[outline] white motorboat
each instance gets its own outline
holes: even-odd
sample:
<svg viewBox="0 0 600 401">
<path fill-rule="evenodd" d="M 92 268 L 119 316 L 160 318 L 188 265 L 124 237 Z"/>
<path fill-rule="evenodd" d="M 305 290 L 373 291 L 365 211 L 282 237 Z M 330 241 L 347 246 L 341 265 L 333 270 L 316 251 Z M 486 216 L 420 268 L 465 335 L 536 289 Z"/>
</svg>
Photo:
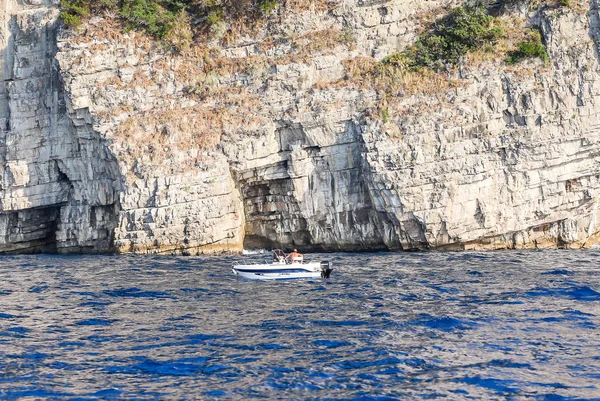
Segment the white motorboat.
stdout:
<svg viewBox="0 0 600 401">
<path fill-rule="evenodd" d="M 317 278 L 329 278 L 333 269 L 331 262 L 327 261 L 315 262 L 305 262 L 301 259 L 297 258 L 292 261 L 288 261 L 284 252 L 280 250 L 274 250 L 272 253 L 272 261 L 261 264 L 242 264 L 233 266 L 232 271 L 237 275 L 245 279 L 258 280 L 280 280 L 284 279 Z"/>
</svg>

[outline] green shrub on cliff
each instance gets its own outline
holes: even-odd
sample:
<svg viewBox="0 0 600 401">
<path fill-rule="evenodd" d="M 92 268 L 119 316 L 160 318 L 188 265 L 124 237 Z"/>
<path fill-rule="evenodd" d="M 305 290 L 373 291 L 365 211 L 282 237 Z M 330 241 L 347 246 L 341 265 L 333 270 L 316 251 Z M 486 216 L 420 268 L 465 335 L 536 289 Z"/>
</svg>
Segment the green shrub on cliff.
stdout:
<svg viewBox="0 0 600 401">
<path fill-rule="evenodd" d="M 156 0 L 123 0 L 120 5 L 120 14 L 128 23 L 130 29 L 143 29 L 152 35 L 161 38 L 165 37 L 174 26 L 178 12 L 184 9 L 186 5 L 183 1 L 169 0 L 158 1 Z"/>
<path fill-rule="evenodd" d="M 446 65 L 454 65 L 459 63 L 462 57 L 469 52 L 489 44 L 493 43 L 506 33 L 500 26 L 494 25 L 495 18 L 487 14 L 484 7 L 480 6 L 475 7 L 463 6 L 455 9 L 446 16 L 435 22 L 428 32 L 422 35 L 414 45 L 403 54 L 412 68 L 426 67 L 434 69 L 439 69 Z"/>
<path fill-rule="evenodd" d="M 165 37 L 173 27 L 177 18 L 178 13 L 186 7 L 190 0 L 75 0 L 61 0 L 61 17 L 66 25 L 71 27 L 80 25 L 82 19 L 103 10 L 109 10 L 116 11 L 126 22 L 129 28 L 136 29 L 142 29 L 146 31 L 150 34 L 160 38 Z"/>
<path fill-rule="evenodd" d="M 180 18 L 182 12 L 186 11 L 197 20 L 204 21 L 205 26 L 209 27 L 227 19 L 234 20 L 255 20 L 272 12 L 277 6 L 277 0 L 61 0 L 61 17 L 66 25 L 70 27 L 81 25 L 82 20 L 96 13 L 100 13 L 104 10 L 109 10 L 114 12 L 122 18 L 127 28 L 132 29 L 142 30 L 158 38 L 165 38 L 175 28 L 179 21 L 190 20 L 186 18 Z"/>
<path fill-rule="evenodd" d="M 549 62 L 549 56 L 546 47 L 542 41 L 542 35 L 538 30 L 532 29 L 526 40 L 517 43 L 517 49 L 509 52 L 506 61 L 509 64 L 516 64 L 528 58 L 539 58 L 546 63 Z"/>
<path fill-rule="evenodd" d="M 60 7 L 61 5 L 61 12 L 60 16 L 63 20 L 66 26 L 79 26 L 81 23 L 81 18 L 87 18 L 90 13 L 88 0 L 61 0 Z"/>
<path fill-rule="evenodd" d="M 251 22 L 259 20 L 261 17 L 269 15 L 278 5 L 278 0 L 193 0 L 191 6 L 191 12 L 205 22 L 207 28 L 225 21 L 238 21 Z"/>
<path fill-rule="evenodd" d="M 262 14 L 266 15 L 273 11 L 276 7 L 277 5 L 277 0 L 265 0 L 261 1 L 259 6 L 259 10 Z"/>
</svg>

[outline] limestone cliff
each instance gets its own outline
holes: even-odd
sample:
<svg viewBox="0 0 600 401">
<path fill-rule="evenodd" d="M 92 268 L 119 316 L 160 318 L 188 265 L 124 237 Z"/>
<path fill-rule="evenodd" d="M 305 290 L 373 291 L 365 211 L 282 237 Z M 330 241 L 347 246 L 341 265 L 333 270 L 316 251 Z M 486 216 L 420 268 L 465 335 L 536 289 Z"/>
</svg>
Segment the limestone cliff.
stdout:
<svg viewBox="0 0 600 401">
<path fill-rule="evenodd" d="M 280 13 L 251 31 L 228 38 L 216 32 L 211 41 L 175 52 L 137 32 L 124 33 L 109 16 L 92 18 L 80 32 L 65 31 L 57 19 L 57 0 L 2 0 L 1 34 L 3 83 L 0 87 L 0 251 L 183 253 L 238 251 L 243 247 L 296 246 L 304 249 L 349 250 L 435 248 L 577 247 L 595 245 L 600 227 L 598 204 L 600 193 L 600 83 L 598 50 L 600 22 L 596 0 L 575 3 L 571 8 L 514 9 L 507 23 L 518 27 L 537 26 L 542 30 L 551 60 L 549 66 L 534 60 L 513 68 L 494 56 L 472 57 L 455 71 L 412 78 L 393 90 L 381 89 L 381 83 L 361 79 L 361 67 L 413 44 L 425 23 L 459 2 L 451 0 L 402 0 L 317 3 Z"/>
</svg>

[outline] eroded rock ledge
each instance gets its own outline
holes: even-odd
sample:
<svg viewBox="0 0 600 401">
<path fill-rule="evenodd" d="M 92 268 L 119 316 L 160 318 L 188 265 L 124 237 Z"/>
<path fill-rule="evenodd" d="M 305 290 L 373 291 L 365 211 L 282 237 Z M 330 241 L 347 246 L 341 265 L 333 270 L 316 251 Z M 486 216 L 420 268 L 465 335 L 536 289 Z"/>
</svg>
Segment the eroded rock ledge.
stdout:
<svg viewBox="0 0 600 401">
<path fill-rule="evenodd" d="M 335 4 L 328 10 L 299 10 L 225 46 L 214 43 L 171 54 L 139 33 L 124 34 L 108 20 L 95 18 L 78 35 L 60 29 L 56 2 L 4 0 L 2 4 L 2 84 L 0 88 L 0 252 L 117 252 L 194 254 L 276 246 L 334 250 L 410 249 L 419 248 L 474 249 L 595 246 L 599 233 L 600 155 L 598 36 L 600 21 L 596 2 L 577 4 L 577 8 L 528 11 L 511 17 L 525 26 L 535 24 L 543 31 L 551 61 L 549 67 L 533 60 L 520 67 L 508 67 L 499 59 L 473 60 L 449 79 L 453 84 L 431 89 L 431 82 L 415 82 L 413 90 L 388 96 L 351 78 L 352 60 L 380 59 L 413 43 L 419 30 L 419 18 L 459 3 L 449 0 Z M 377 113 L 385 106 L 385 119 Z"/>
</svg>

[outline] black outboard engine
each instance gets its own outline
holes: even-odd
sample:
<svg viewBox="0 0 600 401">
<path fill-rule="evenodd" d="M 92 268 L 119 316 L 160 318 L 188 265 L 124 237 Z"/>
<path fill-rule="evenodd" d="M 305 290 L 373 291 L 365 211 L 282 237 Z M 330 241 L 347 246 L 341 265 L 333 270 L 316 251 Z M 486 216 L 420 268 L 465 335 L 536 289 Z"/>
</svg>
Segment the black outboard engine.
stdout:
<svg viewBox="0 0 600 401">
<path fill-rule="evenodd" d="M 331 273 L 333 270 L 332 263 L 329 261 L 321 261 L 320 265 L 321 267 L 321 277 L 325 279 L 327 279 L 330 277 Z"/>
</svg>

